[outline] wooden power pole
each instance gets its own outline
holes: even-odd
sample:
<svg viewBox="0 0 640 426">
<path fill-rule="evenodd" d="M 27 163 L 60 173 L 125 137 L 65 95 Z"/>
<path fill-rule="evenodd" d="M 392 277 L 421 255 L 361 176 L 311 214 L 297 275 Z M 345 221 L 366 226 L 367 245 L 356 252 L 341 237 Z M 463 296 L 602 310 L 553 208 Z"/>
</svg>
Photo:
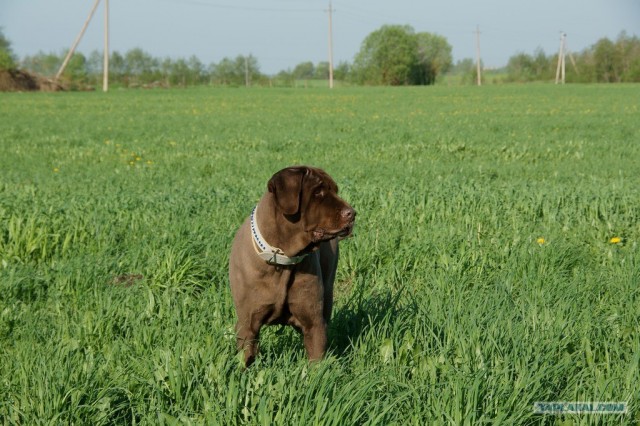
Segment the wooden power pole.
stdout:
<svg viewBox="0 0 640 426">
<path fill-rule="evenodd" d="M 558 83 L 565 84 L 565 61 L 566 51 L 565 53 L 566 45 L 565 47 L 566 41 L 566 33 L 562 32 L 561 35 L 560 44 L 556 74 L 555 84 L 560 84 Z"/>
<path fill-rule="evenodd" d="M 104 33 L 104 43 L 103 76 L 103 91 L 106 92 L 108 91 L 109 81 L 109 0 L 105 0 Z"/>
<path fill-rule="evenodd" d="M 86 20 L 79 34 L 75 40 L 71 48 L 67 54 L 62 64 L 55 77 L 55 80 L 58 80 L 64 71 L 75 51 L 87 28 L 96 10 L 100 0 L 95 0 L 94 4 L 87 19 Z"/>
<path fill-rule="evenodd" d="M 333 66 L 333 51 L 332 28 L 332 12 L 333 12 L 331 0 L 329 2 L 328 17 L 329 15 L 329 31 L 328 35 L 329 53 L 329 89 L 333 89 L 334 85 Z"/>
<path fill-rule="evenodd" d="M 246 55 L 244 58 L 245 76 L 245 87 L 249 87 L 250 85 L 249 69 L 248 58 Z"/>
<path fill-rule="evenodd" d="M 481 86 L 482 83 L 481 68 L 480 43 L 480 35 L 479 26 L 477 26 L 476 33 L 476 64 L 477 82 L 477 86 Z"/>
<path fill-rule="evenodd" d="M 105 0 L 104 33 L 104 47 L 103 70 L 103 90 L 104 92 L 108 91 L 109 56 L 109 0 Z M 55 77 L 55 80 L 59 80 L 67 66 L 83 36 L 101 0 L 95 0 L 92 8 L 80 32 L 76 38 L 71 48 L 67 54 Z"/>
</svg>

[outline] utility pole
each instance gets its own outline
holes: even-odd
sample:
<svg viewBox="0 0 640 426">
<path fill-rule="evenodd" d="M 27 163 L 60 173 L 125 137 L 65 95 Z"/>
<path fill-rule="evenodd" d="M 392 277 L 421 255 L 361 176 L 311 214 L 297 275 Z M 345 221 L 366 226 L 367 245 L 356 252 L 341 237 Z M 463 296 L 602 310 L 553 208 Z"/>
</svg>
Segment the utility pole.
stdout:
<svg viewBox="0 0 640 426">
<path fill-rule="evenodd" d="M 480 45 L 480 35 L 479 26 L 477 26 L 476 33 L 476 64 L 477 82 L 477 86 L 481 86 L 482 77 L 481 74 L 481 66 Z"/>
<path fill-rule="evenodd" d="M 250 83 L 249 78 L 249 74 L 248 57 L 246 56 L 244 57 L 245 73 L 245 86 L 248 87 L 249 87 Z"/>
<path fill-rule="evenodd" d="M 90 13 L 81 30 L 68 53 L 65 58 L 58 72 L 55 77 L 55 80 L 58 80 L 64 71 L 76 49 L 86 30 L 96 10 L 100 0 L 96 0 L 90 12 Z"/>
<path fill-rule="evenodd" d="M 565 53 L 566 33 L 561 32 L 560 44 L 558 58 L 558 62 L 557 66 L 555 84 L 560 84 L 558 83 L 565 84 L 565 58 L 566 54 Z"/>
<path fill-rule="evenodd" d="M 104 46 L 103 75 L 103 92 L 107 92 L 109 84 L 109 0 L 105 0 L 104 21 Z"/>
<path fill-rule="evenodd" d="M 333 89 L 334 85 L 333 72 L 333 50 L 332 27 L 332 12 L 333 12 L 331 0 L 329 2 L 328 17 L 329 15 L 329 31 L 328 35 L 329 53 L 329 89 Z"/>
<path fill-rule="evenodd" d="M 566 41 L 566 34 L 563 34 L 562 43 L 562 59 L 561 76 L 562 84 L 565 84 L 566 69 L 565 65 L 566 53 L 565 55 Z"/>
</svg>

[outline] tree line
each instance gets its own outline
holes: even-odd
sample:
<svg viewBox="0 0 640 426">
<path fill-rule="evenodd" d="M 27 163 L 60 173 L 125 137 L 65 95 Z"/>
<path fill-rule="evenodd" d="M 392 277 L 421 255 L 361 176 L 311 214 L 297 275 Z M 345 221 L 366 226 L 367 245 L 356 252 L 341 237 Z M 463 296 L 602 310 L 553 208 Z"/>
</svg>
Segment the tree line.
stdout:
<svg viewBox="0 0 640 426">
<path fill-rule="evenodd" d="M 260 83 L 264 77 L 260 72 L 257 58 L 251 55 L 234 58 L 225 58 L 218 63 L 206 65 L 195 56 L 176 59 L 167 58 L 161 59 L 154 57 L 140 48 L 134 48 L 122 54 L 117 51 L 111 52 L 109 59 L 109 79 L 112 84 L 128 87 L 151 86 L 169 87 L 178 86 L 190 86 L 207 84 L 218 85 L 243 85 L 247 83 Z M 74 53 L 62 76 L 66 84 L 78 88 L 100 84 L 102 78 L 103 56 L 101 52 L 95 51 L 86 56 L 81 53 Z M 25 57 L 21 62 L 22 67 L 37 74 L 51 76 L 57 74 L 66 52 L 58 54 L 41 52 L 35 55 Z"/>
<path fill-rule="evenodd" d="M 622 32 L 615 41 L 605 38 L 600 39 L 593 45 L 577 53 L 569 53 L 566 59 L 566 81 L 580 83 L 617 83 L 640 82 L 640 38 Z M 512 82 L 547 81 L 554 80 L 558 61 L 557 54 L 548 55 L 539 48 L 532 54 L 520 53 L 511 57 L 506 68 L 506 80 Z"/>
<path fill-rule="evenodd" d="M 352 63 L 342 62 L 334 68 L 334 79 L 356 85 L 433 85 L 448 73 L 459 74 L 461 84 L 472 84 L 475 80 L 475 65 L 473 60 L 466 59 L 453 65 L 451 46 L 445 38 L 436 34 L 415 31 L 411 26 L 385 25 L 367 36 Z M 268 76 L 261 72 L 258 60 L 254 55 L 240 55 L 234 58 L 225 58 L 216 63 L 204 64 L 195 56 L 186 59 L 156 58 L 138 47 L 123 53 L 111 51 L 109 67 L 111 84 L 126 87 L 167 87 L 205 85 L 228 86 L 260 85 L 265 86 L 294 86 L 298 81 L 325 80 L 329 77 L 329 62 L 303 62 L 290 69 Z M 583 51 L 571 54 L 567 61 L 567 82 L 640 82 L 640 39 L 622 32 L 615 41 L 604 38 Z M 538 49 L 533 54 L 519 53 L 511 57 L 505 68 L 499 70 L 499 82 L 554 81 L 558 56 Z M 0 69 L 18 67 L 43 76 L 55 76 L 67 52 L 39 53 L 18 60 L 0 29 Z M 87 55 L 78 52 L 73 55 L 62 77 L 67 88 L 80 89 L 99 86 L 102 78 L 103 54 L 95 51 Z"/>
</svg>

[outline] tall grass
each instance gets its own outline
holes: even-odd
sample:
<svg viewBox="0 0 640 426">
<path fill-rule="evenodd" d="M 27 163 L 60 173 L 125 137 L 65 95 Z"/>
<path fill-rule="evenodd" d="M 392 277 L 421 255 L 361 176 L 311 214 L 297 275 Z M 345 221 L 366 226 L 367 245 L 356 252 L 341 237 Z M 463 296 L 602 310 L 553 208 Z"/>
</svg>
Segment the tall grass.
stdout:
<svg viewBox="0 0 640 426">
<path fill-rule="evenodd" d="M 3 94 L 0 99 L 0 424 L 480 424 L 632 424 L 640 422 L 639 252 L 640 204 L 638 97 L 640 86 L 536 86 L 312 90 L 198 90 L 55 94 Z M 336 178 L 342 195 L 359 211 L 355 237 L 342 243 L 333 320 L 330 327 L 330 354 L 322 363 L 308 364 L 299 336 L 290 329 L 268 328 L 262 333 L 260 357 L 246 372 L 235 350 L 234 315 L 227 280 L 228 249 L 235 230 L 265 189 L 267 179 L 282 166 L 304 163 L 323 167 Z M 532 413 L 535 401 L 626 401 L 630 411 L 624 415 L 545 416 Z"/>
</svg>

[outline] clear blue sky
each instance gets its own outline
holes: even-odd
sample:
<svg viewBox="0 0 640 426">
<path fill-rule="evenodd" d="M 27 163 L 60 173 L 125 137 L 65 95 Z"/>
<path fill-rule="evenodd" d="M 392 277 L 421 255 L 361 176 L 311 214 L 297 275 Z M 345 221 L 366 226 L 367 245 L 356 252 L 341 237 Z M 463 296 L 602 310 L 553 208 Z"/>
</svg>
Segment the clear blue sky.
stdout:
<svg viewBox="0 0 640 426">
<path fill-rule="evenodd" d="M 352 61 L 365 37 L 384 24 L 409 24 L 416 30 L 436 33 L 446 37 L 452 46 L 454 61 L 475 56 L 475 28 L 480 27 L 481 52 L 485 65 L 493 67 L 505 65 L 511 55 L 521 52 L 532 53 L 538 46 L 548 53 L 557 52 L 561 30 L 566 32 L 569 50 L 579 51 L 593 44 L 602 37 L 616 38 L 621 31 L 640 36 L 640 0 L 443 0 L 437 1 L 415 0 L 333 0 L 334 62 Z M 110 0 L 111 49 L 122 53 L 137 46 L 157 57 L 187 58 L 195 54 L 206 64 L 242 54 L 252 54 L 258 59 L 262 72 L 272 74 L 305 61 L 326 61 L 328 56 L 328 0 Z M 0 24 L 6 37 L 11 41 L 14 52 L 21 57 L 40 52 L 60 52 L 71 45 L 88 15 L 94 0 L 0 0 Z M 102 49 L 103 5 L 101 4 L 78 50 L 84 53 Z"/>
</svg>

